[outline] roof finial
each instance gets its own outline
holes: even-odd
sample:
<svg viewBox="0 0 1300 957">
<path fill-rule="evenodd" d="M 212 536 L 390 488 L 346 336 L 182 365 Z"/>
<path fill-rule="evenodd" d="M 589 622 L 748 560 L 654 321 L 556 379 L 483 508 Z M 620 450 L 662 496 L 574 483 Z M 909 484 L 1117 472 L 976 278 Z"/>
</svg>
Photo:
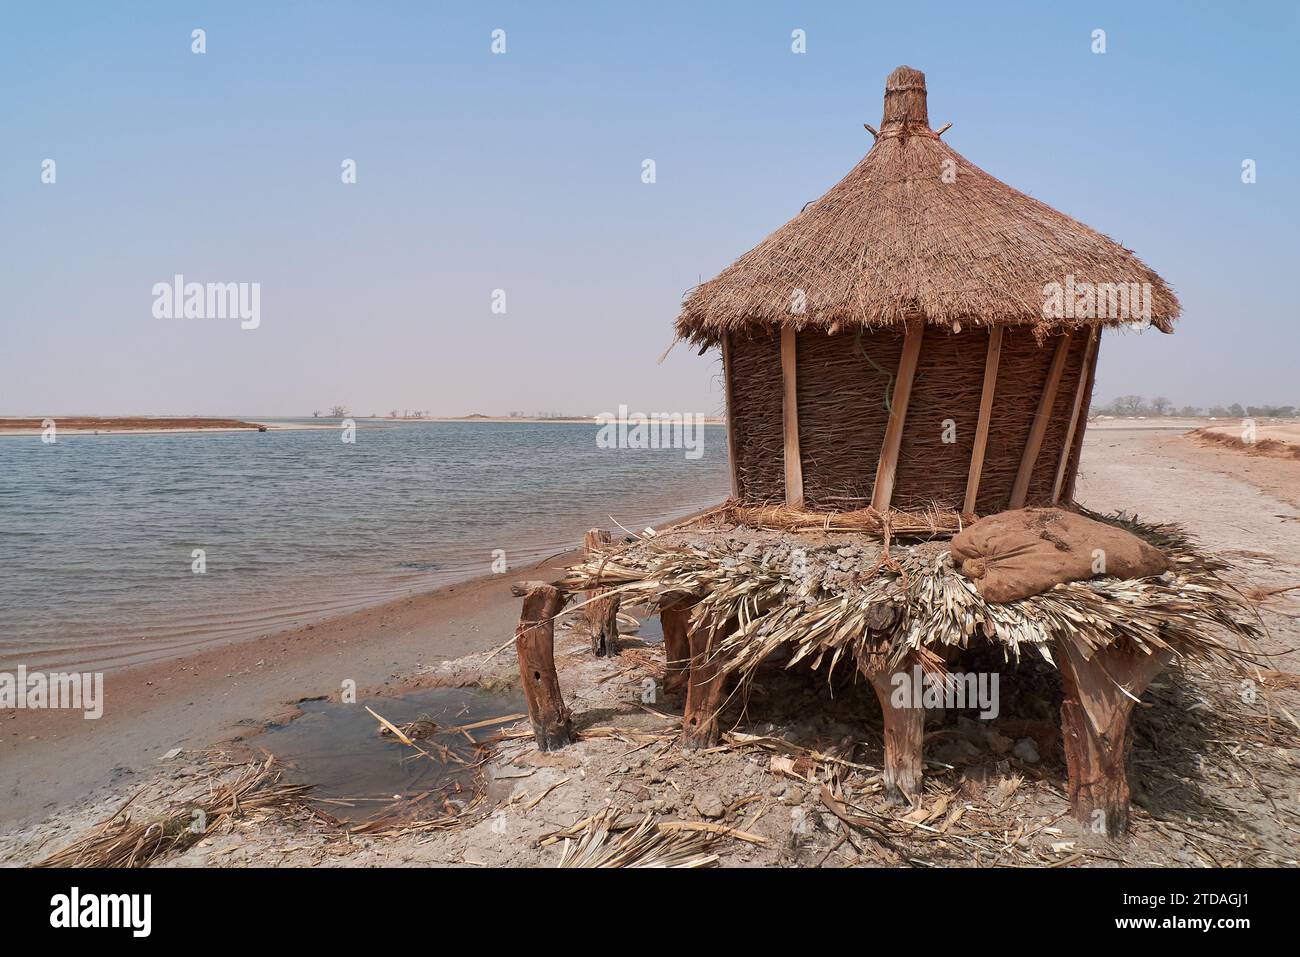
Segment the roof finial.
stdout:
<svg viewBox="0 0 1300 957">
<path fill-rule="evenodd" d="M 884 99 L 884 108 L 881 129 L 918 126 L 928 130 L 929 126 L 924 72 L 906 66 L 899 66 L 887 78 Z"/>
</svg>

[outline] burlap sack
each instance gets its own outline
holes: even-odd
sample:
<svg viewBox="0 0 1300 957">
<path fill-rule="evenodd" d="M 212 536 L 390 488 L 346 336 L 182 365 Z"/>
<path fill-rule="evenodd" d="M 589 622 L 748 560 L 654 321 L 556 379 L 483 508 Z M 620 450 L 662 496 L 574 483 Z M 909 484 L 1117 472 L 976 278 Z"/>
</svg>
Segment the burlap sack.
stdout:
<svg viewBox="0 0 1300 957">
<path fill-rule="evenodd" d="M 1058 509 L 1036 509 L 1028 508 L 991 515 L 976 522 L 951 539 L 950 555 L 962 574 L 974 580 L 980 596 L 991 602 L 1004 603 L 1041 593 L 1057 584 L 1099 577 L 1132 579 L 1156 576 L 1167 570 L 1170 562 L 1160 550 L 1125 530 Z"/>
</svg>

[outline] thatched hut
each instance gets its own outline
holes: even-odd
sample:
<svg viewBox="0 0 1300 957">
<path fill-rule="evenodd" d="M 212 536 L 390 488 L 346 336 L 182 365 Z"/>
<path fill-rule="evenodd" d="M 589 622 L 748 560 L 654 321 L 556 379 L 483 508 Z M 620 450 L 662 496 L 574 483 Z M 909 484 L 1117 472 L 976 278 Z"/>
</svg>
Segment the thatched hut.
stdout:
<svg viewBox="0 0 1300 957">
<path fill-rule="evenodd" d="M 1130 251 L 1096 231 L 993 178 L 952 149 L 929 124 L 924 74 L 905 66 L 886 80 L 883 120 L 872 149 L 837 185 L 687 298 L 675 327 L 680 337 L 723 350 L 734 496 L 745 504 L 783 503 L 816 511 L 937 509 L 983 514 L 1029 505 L 1048 505 L 1072 496 L 1102 327 L 1142 321 L 1169 332 L 1180 306 L 1167 284 Z"/>
<path fill-rule="evenodd" d="M 1032 653 L 1061 673 L 1061 725 L 1070 799 L 1078 819 L 1117 835 L 1129 824 L 1128 718 L 1152 678 L 1175 657 L 1238 664 L 1258 633 L 1250 607 L 1217 576 L 1223 564 L 1201 553 L 1180 529 L 1080 509 L 1027 508 L 1071 499 L 1102 327 L 1142 321 L 1168 332 L 1180 307 L 1166 284 L 1125 248 L 994 179 L 949 148 L 929 125 L 923 74 L 902 66 L 886 82 L 884 121 L 867 156 L 831 191 L 687 298 L 676 326 L 680 336 L 724 353 L 734 500 L 669 529 L 617 538 L 598 529 L 588 534 L 585 558 L 556 583 L 528 582 L 516 641 L 521 676 L 539 748 L 566 745 L 572 732 L 554 664 L 554 619 L 580 590 L 595 654 L 616 654 L 619 604 L 658 610 L 663 628 L 665 691 L 683 695 L 682 745 L 708 749 L 720 740 L 719 716 L 744 682 L 766 666 L 855 667 L 875 691 L 883 718 L 882 791 L 892 799 L 915 800 L 921 791 L 927 703 L 897 698 L 895 690 L 922 672 L 951 678 L 969 654 L 999 650 L 1009 670 Z"/>
</svg>

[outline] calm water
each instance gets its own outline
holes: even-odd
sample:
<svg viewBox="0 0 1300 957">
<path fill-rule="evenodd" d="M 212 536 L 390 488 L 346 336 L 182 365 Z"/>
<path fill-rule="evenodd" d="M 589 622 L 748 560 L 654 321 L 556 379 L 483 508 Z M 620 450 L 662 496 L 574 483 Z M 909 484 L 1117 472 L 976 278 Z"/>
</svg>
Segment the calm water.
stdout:
<svg viewBox="0 0 1300 957">
<path fill-rule="evenodd" d="M 599 449 L 594 424 L 470 423 L 362 424 L 353 445 L 343 444 L 336 430 L 171 435 L 65 436 L 46 446 L 36 437 L 0 437 L 0 668 L 104 668 L 175 655 L 208 643 L 257 636 L 340 611 L 488 573 L 497 548 L 515 568 L 578 544 L 588 526 L 613 527 L 611 517 L 632 530 L 721 501 L 729 484 L 723 427 L 705 426 L 703 458 L 689 462 L 681 450 Z M 193 549 L 206 551 L 206 575 L 191 571 Z"/>
</svg>

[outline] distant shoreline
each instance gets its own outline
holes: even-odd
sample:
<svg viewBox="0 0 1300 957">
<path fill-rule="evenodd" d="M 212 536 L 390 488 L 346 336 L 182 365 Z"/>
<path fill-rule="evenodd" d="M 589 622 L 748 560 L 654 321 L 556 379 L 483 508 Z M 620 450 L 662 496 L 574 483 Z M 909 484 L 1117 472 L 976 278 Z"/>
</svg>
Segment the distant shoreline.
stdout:
<svg viewBox="0 0 1300 957">
<path fill-rule="evenodd" d="M 0 417 L 0 436 L 19 436 L 40 435 L 46 430 L 45 421 L 53 422 L 55 435 L 134 434 L 165 434 L 211 432 L 262 431 L 325 428 L 335 428 L 333 424 L 301 424 L 267 423 L 226 418 L 189 416 L 185 417 L 146 416 L 99 417 L 93 416 L 49 416 L 44 419 L 25 417 Z"/>
<path fill-rule="evenodd" d="M 74 416 L 48 416 L 56 427 L 56 434 L 82 435 L 97 434 L 172 434 L 206 432 L 314 430 L 319 429 L 336 429 L 343 420 L 338 418 L 322 418 L 311 421 L 291 422 L 273 418 L 263 421 L 209 417 L 126 416 L 114 417 Z M 393 417 L 387 416 L 349 416 L 356 422 L 413 423 L 442 423 L 597 424 L 596 417 L 566 417 L 550 418 L 470 415 L 466 416 Z M 40 435 L 44 430 L 44 419 L 28 417 L 0 417 L 0 436 Z M 701 421 L 706 425 L 726 425 L 723 417 L 705 416 Z"/>
</svg>

